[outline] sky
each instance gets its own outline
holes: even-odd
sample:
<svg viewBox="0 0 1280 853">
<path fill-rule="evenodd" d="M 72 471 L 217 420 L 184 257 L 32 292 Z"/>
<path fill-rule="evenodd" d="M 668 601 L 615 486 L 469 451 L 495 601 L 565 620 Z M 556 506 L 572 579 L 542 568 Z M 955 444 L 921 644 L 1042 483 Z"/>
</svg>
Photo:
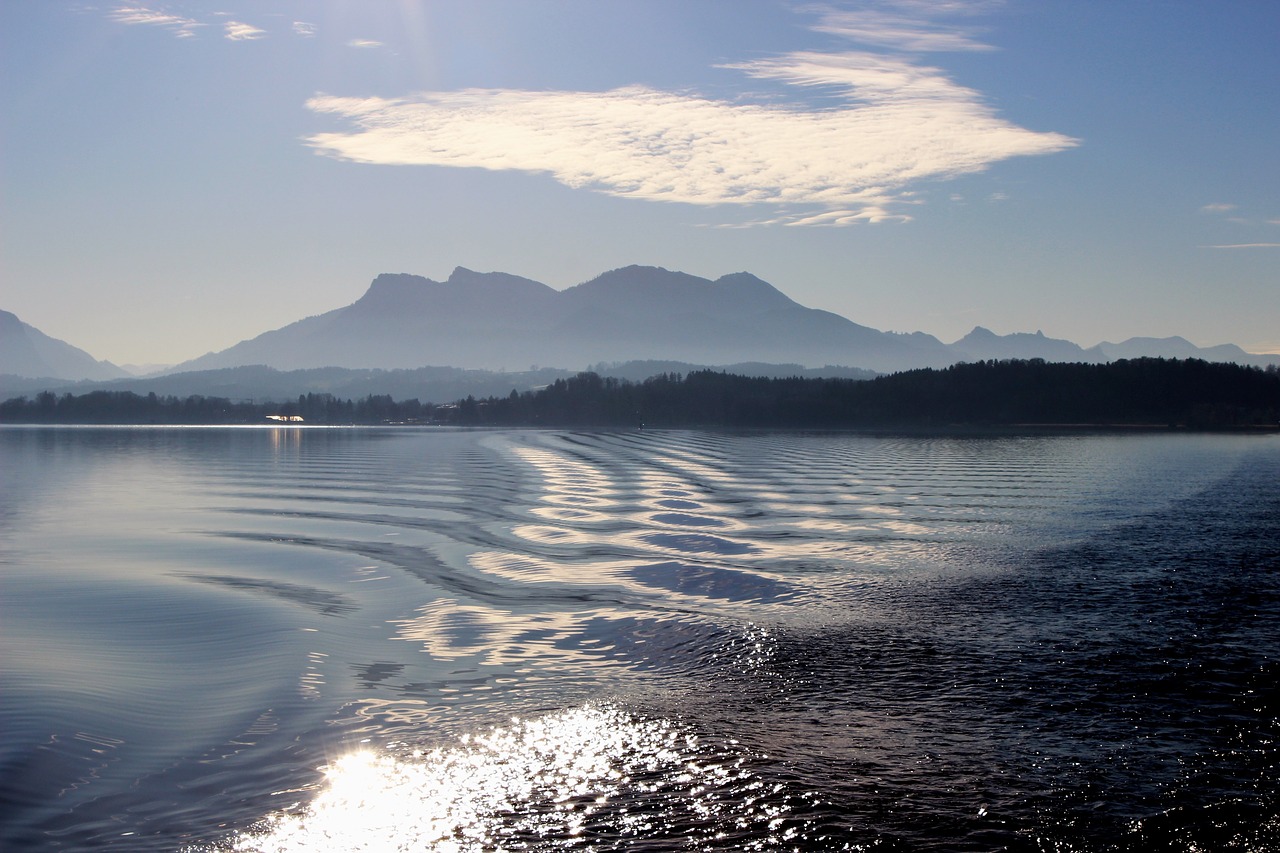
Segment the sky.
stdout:
<svg viewBox="0 0 1280 853">
<path fill-rule="evenodd" d="M 1280 352 L 1280 4 L 1270 0 L 1071 0 L 875 0 L 821 3 L 750 0 L 246 0 L 191 2 L 0 0 L 0 306 L 47 333 L 119 364 L 173 364 L 356 301 L 379 272 L 409 272 L 442 281 L 456 267 L 513 273 L 562 289 L 631 263 L 659 266 L 709 278 L 749 270 L 799 302 L 884 331 L 924 331 L 951 343 L 979 324 L 1001 334 L 1038 331 L 1082 344 L 1179 335 L 1201 346 L 1233 342 L 1252 352 Z"/>
</svg>

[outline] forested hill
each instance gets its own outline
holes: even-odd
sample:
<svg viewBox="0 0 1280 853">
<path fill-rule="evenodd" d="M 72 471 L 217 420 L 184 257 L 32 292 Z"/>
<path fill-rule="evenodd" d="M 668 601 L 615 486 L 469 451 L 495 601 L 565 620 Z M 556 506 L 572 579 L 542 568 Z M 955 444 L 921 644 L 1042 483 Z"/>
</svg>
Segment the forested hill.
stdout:
<svg viewBox="0 0 1280 853">
<path fill-rule="evenodd" d="M 439 406 L 375 395 L 354 401 L 311 393 L 279 404 L 262 405 L 205 397 L 173 398 L 100 391 L 80 396 L 41 394 L 34 399 L 16 398 L 0 404 L 0 423 L 248 423 L 264 421 L 270 414 L 299 415 L 308 423 L 424 423 L 490 426 L 821 428 L 867 428 L 1040 425 L 1130 425 L 1204 428 L 1275 427 L 1280 423 L 1280 371 L 1197 360 L 1137 359 L 1100 364 L 994 361 L 959 364 L 947 368 L 913 370 L 869 380 L 798 378 L 756 378 L 711 371 L 659 375 L 637 383 L 585 373 L 533 391 Z"/>
<path fill-rule="evenodd" d="M 856 428 L 863 427 L 1043 424 L 1137 425 L 1215 427 L 1276 424 L 1280 419 L 1280 372 L 1193 360 L 1140 359 L 1102 364 L 1070 364 L 1033 361 L 990 361 L 898 373 L 870 380 L 753 378 L 703 371 L 683 377 L 663 375 L 635 384 L 586 374 L 560 381 L 540 391 L 463 405 L 461 414 L 470 422 L 493 424 L 602 425 Z"/>
</svg>

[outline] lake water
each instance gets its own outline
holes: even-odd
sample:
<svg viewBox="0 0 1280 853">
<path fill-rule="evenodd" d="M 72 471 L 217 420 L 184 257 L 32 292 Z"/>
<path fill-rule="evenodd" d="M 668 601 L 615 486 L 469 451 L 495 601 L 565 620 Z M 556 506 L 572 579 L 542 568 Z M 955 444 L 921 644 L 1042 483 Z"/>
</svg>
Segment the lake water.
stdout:
<svg viewBox="0 0 1280 853">
<path fill-rule="evenodd" d="M 427 429 L 41 428 L 0 429 L 0 849 L 169 851 L 494 850 L 1280 850 L 1280 437 L 1170 434 L 997 437 L 899 437 L 802 433 L 459 431 Z"/>
</svg>

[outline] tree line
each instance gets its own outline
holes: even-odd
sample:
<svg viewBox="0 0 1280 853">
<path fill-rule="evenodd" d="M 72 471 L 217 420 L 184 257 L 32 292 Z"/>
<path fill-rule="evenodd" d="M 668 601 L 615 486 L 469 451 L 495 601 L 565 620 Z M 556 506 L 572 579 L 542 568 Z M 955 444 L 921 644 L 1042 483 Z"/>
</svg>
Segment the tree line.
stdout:
<svg viewBox="0 0 1280 853">
<path fill-rule="evenodd" d="M 1275 427 L 1280 421 L 1280 371 L 1191 359 L 1142 358 L 1101 364 L 1053 363 L 1037 359 L 963 363 L 940 369 L 925 368 L 864 380 L 837 378 L 762 378 L 701 369 L 686 375 L 665 373 L 637 382 L 585 372 L 533 391 L 440 404 L 372 395 L 352 401 L 327 394 L 306 394 L 285 403 L 252 403 L 205 396 L 178 397 L 102 391 L 80 395 L 44 393 L 0 402 L 0 422 L 17 423 L 157 424 L 237 424 L 266 422 L 269 415 L 300 416 L 306 423 L 335 424 L 410 423 L 479 426 L 613 427 L 867 428 L 1035 425 L 1132 425 L 1204 428 Z"/>
<path fill-rule="evenodd" d="M 285 403 L 238 401 L 216 396 L 192 395 L 185 397 L 117 391 L 99 390 L 80 395 L 66 393 L 60 396 L 48 391 L 37 394 L 34 398 L 16 397 L 0 403 L 0 423 L 121 424 L 133 425 L 160 424 L 189 425 L 267 423 L 272 416 L 299 417 L 306 423 L 333 424 L 378 424 L 392 422 L 430 422 L 436 408 L 413 399 L 395 402 L 390 395 L 371 395 L 355 400 L 338 398 L 333 395 L 309 393 Z"/>
</svg>

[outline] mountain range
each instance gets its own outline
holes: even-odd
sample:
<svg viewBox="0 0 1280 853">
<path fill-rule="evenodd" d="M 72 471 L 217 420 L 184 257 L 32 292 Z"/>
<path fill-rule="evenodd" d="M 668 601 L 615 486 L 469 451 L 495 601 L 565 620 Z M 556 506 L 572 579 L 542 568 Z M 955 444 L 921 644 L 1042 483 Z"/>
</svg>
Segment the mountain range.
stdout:
<svg viewBox="0 0 1280 853">
<path fill-rule="evenodd" d="M 609 272 L 561 292 L 539 282 L 503 273 L 480 273 L 459 267 L 443 282 L 408 274 L 383 274 L 351 305 L 302 320 L 175 367 L 179 371 L 262 364 L 284 370 L 331 366 L 389 369 L 441 365 L 494 370 L 524 369 L 526 365 L 550 365 L 574 369 L 593 363 L 660 359 L 712 365 L 748 362 L 844 365 L 884 372 L 994 358 L 1043 358 L 1047 360 L 1097 362 L 1144 355 L 1269 364 L 1231 344 L 1202 350 L 1181 338 L 1128 340 L 1120 344 L 1103 343 L 1089 349 L 1037 333 L 1000 336 L 980 327 L 950 346 L 925 333 L 902 334 L 878 331 L 827 311 L 804 307 L 751 273 L 736 273 L 713 280 L 654 267 L 631 266 Z"/>
<path fill-rule="evenodd" d="M 257 364 L 289 370 L 334 365 L 355 368 L 414 368 L 432 364 L 506 371 L 542 364 L 579 369 L 591 363 L 660 359 L 713 365 L 747 361 L 850 365 L 881 371 L 952 362 L 947 347 L 928 335 L 892 335 L 861 326 L 837 315 L 799 305 L 772 286 L 745 272 L 712 281 L 676 271 L 634 266 L 609 272 L 562 292 L 535 281 L 502 273 L 478 273 L 460 267 L 444 282 L 406 274 L 380 274 L 361 298 L 346 307 L 308 318 L 178 366 L 175 370 L 198 370 Z"/>
<path fill-rule="evenodd" d="M 504 372 L 536 372 L 541 365 L 576 371 L 595 364 L 655 361 L 716 366 L 747 363 L 806 366 L 841 365 L 882 372 L 989 359 L 1042 358 L 1048 361 L 1101 362 L 1142 356 L 1187 357 L 1261 365 L 1277 363 L 1280 357 L 1250 354 L 1231 344 L 1202 349 L 1181 338 L 1136 338 L 1087 348 L 1038 333 L 999 335 L 980 327 L 950 345 L 922 332 L 903 334 L 878 331 L 827 311 L 805 307 L 749 272 L 734 273 L 712 280 L 655 267 L 631 266 L 608 272 L 562 292 L 533 280 L 500 272 L 482 273 L 459 267 L 443 282 L 405 273 L 377 275 L 363 296 L 350 305 L 301 320 L 170 368 L 168 374 L 216 371 L 257 365 L 285 371 L 343 368 L 358 370 L 404 371 L 433 366 Z M 0 312 L 0 373 L 26 377 L 103 382 L 128 376 L 127 371 L 43 334 L 7 312 Z"/>
<path fill-rule="evenodd" d="M 21 321 L 15 314 L 0 310 L 0 373 L 18 376 L 84 380 L 109 380 L 131 376 L 127 371 L 107 361 L 98 361 L 85 351 L 65 342 L 46 335 L 34 327 Z"/>
</svg>

